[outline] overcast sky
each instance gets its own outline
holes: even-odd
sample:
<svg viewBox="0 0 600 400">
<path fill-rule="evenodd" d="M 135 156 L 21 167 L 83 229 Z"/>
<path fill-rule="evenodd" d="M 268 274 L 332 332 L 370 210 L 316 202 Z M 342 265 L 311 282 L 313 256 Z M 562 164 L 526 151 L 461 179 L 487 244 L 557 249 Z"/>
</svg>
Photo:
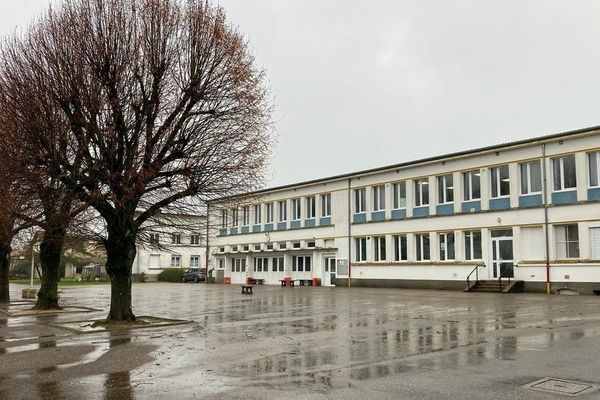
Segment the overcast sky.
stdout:
<svg viewBox="0 0 600 400">
<path fill-rule="evenodd" d="M 595 0 L 462 1 L 392 0 L 218 0 L 226 8 L 231 21 L 240 27 L 250 41 L 258 63 L 266 69 L 275 101 L 279 144 L 274 151 L 271 186 L 317 178 L 519 139 L 600 125 L 600 2 Z M 50 1 L 46 0 L 1 0 L 0 32 L 4 34 L 27 23 Z"/>
</svg>

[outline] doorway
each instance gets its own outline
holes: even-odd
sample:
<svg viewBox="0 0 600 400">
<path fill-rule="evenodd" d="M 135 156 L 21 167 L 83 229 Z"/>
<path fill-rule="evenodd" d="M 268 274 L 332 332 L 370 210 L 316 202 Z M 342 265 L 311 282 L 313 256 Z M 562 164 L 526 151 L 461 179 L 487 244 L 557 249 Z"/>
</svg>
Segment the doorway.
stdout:
<svg viewBox="0 0 600 400">
<path fill-rule="evenodd" d="M 325 256 L 324 258 L 323 273 L 323 277 L 322 286 L 335 286 L 331 283 L 335 281 L 336 273 L 336 260 L 335 256 Z"/>
<path fill-rule="evenodd" d="M 495 236 L 493 232 L 491 241 L 492 247 L 492 274 L 494 279 L 498 279 L 500 276 L 504 278 L 508 277 L 513 278 L 514 276 L 514 267 L 513 244 L 512 234 L 509 236 L 505 235 L 499 236 Z"/>
</svg>

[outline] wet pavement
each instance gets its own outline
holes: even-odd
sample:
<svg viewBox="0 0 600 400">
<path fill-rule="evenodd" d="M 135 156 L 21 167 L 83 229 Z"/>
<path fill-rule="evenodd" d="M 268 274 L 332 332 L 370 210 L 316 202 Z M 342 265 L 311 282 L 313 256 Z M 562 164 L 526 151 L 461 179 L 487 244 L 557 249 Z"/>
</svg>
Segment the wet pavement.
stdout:
<svg viewBox="0 0 600 400">
<path fill-rule="evenodd" d="M 61 296 L 64 305 L 100 309 L 41 316 L 0 314 L 0 399 L 226 399 L 483 399 L 514 398 L 533 399 L 568 398 L 564 395 L 533 390 L 526 385 L 547 377 L 600 386 L 600 296 L 548 296 L 536 294 L 495 294 L 391 289 L 257 286 L 254 295 L 241 295 L 239 286 L 149 283 L 133 285 L 135 314 L 193 321 L 188 324 L 106 332 L 79 333 L 68 326 L 105 317 L 110 299 L 109 286 L 65 287 Z M 595 387 L 572 399 L 599 399 L 600 393 Z M 13 286 L 15 300 L 23 287 Z"/>
</svg>

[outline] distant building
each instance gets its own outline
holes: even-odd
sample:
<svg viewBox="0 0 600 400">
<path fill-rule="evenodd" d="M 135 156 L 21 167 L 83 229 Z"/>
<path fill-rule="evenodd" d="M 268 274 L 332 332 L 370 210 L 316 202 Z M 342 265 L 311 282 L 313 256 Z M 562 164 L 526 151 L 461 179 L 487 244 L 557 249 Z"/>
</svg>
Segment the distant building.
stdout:
<svg viewBox="0 0 600 400">
<path fill-rule="evenodd" d="M 296 279 L 320 278 L 324 284 L 347 285 L 350 277 L 352 286 L 385 286 L 419 288 L 463 289 L 468 275 L 473 282 L 476 272 L 480 280 L 512 279 L 522 281 L 526 291 L 546 291 L 547 275 L 554 288 L 568 287 L 587 293 L 600 288 L 600 128 L 590 128 L 435 157 L 269 189 L 232 198 L 218 200 L 210 204 L 210 222 L 216 233 L 209 243 L 210 263 L 234 283 L 244 282 L 247 276 L 265 279 L 267 283 L 276 284 L 285 277 Z"/>
</svg>

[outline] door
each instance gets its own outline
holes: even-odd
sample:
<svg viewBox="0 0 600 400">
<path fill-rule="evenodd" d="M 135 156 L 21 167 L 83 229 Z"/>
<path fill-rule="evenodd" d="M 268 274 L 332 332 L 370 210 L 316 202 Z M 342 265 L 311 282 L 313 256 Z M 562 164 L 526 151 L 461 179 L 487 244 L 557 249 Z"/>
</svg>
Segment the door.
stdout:
<svg viewBox="0 0 600 400">
<path fill-rule="evenodd" d="M 513 242 L 512 237 L 492 237 L 492 270 L 493 278 L 497 279 L 501 276 L 504 278 L 508 277 L 513 278 L 514 274 L 513 265 L 514 267 L 513 252 Z"/>
<path fill-rule="evenodd" d="M 336 261 L 335 257 L 325 257 L 324 260 L 323 278 L 322 285 L 325 286 L 332 286 L 332 282 L 334 281 L 335 277 L 336 265 Z"/>
</svg>

